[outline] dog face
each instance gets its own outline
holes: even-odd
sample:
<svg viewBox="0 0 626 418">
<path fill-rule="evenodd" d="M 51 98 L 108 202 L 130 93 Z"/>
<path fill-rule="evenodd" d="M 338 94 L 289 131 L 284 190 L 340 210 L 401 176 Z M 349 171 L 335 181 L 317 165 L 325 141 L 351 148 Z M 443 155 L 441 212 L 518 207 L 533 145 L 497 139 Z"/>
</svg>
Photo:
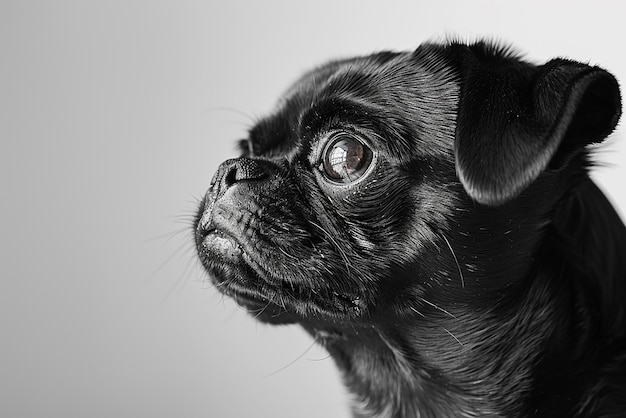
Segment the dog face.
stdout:
<svg viewBox="0 0 626 418">
<path fill-rule="evenodd" d="M 246 157 L 224 163 L 216 175 L 202 208 L 197 234 L 200 254 L 220 288 L 267 320 L 309 318 L 350 319 L 367 315 L 376 302 L 383 279 L 406 262 L 408 247 L 413 255 L 434 238 L 455 200 L 453 149 L 455 107 L 459 92 L 450 72 L 431 73 L 427 68 L 429 62 L 410 64 L 404 55 L 382 54 L 372 57 L 331 64 L 305 76 L 288 94 L 276 113 L 255 126 L 243 146 Z M 437 192 L 438 184 L 446 184 L 445 188 Z M 392 63 L 401 58 L 400 66 Z M 320 82 L 326 86 L 317 90 Z"/>
<path fill-rule="evenodd" d="M 566 60 L 554 60 L 542 66 L 531 65 L 505 49 L 484 43 L 465 45 L 453 43 L 445 45 L 428 44 L 408 53 L 386 52 L 327 64 L 304 75 L 288 91 L 273 114 L 260 121 L 241 144 L 242 156 L 221 164 L 198 211 L 195 233 L 199 256 L 218 289 L 247 309 L 259 320 L 272 323 L 300 323 L 326 345 L 345 374 L 347 383 L 378 413 L 393 407 L 371 399 L 383 397 L 384 386 L 400 392 L 417 388 L 460 409 L 468 407 L 470 397 L 450 399 L 436 394 L 430 375 L 442 376 L 441 381 L 481 380 L 490 386 L 480 390 L 511 389 L 511 401 L 498 398 L 499 407 L 520 408 L 512 405 L 531 389 L 525 378 L 537 363 L 542 339 L 554 330 L 550 321 L 539 320 L 540 315 L 557 317 L 561 305 L 552 303 L 558 287 L 544 276 L 541 289 L 533 286 L 538 275 L 550 276 L 554 265 L 539 273 L 536 261 L 545 257 L 555 213 L 570 190 L 587 179 L 585 145 L 603 140 L 613 129 L 620 115 L 620 98 L 616 80 L 605 70 Z M 499 372 L 486 364 L 488 345 L 496 352 L 491 359 L 506 355 L 504 345 L 519 343 L 528 353 L 510 364 L 522 374 L 512 382 L 505 382 L 508 369 Z M 378 384 L 366 383 L 376 355 L 390 360 L 377 373 Z M 528 321 L 528 331 L 505 335 L 503 329 L 516 329 L 518 321 Z M 480 404 L 483 412 L 501 411 L 493 405 Z"/>
</svg>

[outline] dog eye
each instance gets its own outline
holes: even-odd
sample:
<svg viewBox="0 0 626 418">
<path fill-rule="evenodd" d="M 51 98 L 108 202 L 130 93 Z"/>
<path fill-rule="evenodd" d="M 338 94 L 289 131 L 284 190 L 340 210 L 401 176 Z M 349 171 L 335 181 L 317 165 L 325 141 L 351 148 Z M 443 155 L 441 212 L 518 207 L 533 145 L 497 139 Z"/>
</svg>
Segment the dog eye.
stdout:
<svg viewBox="0 0 626 418">
<path fill-rule="evenodd" d="M 365 174 L 372 161 L 373 154 L 370 148 L 354 136 L 344 133 L 339 133 L 329 140 L 324 150 L 322 157 L 321 169 L 329 179 L 335 182 L 347 184 L 356 181 Z"/>
</svg>

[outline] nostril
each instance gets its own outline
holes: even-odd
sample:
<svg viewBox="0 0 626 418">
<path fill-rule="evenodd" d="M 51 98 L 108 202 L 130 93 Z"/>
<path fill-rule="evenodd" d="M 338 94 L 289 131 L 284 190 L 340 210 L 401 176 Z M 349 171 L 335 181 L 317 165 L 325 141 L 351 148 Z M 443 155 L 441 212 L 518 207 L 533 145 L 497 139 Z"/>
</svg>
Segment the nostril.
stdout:
<svg viewBox="0 0 626 418">
<path fill-rule="evenodd" d="M 223 178 L 223 183 L 227 189 L 228 188 L 230 187 L 237 182 L 237 170 L 236 166 L 232 166 L 229 171 L 226 172 Z"/>
<path fill-rule="evenodd" d="M 244 181 L 256 181 L 261 180 L 269 176 L 268 168 L 264 166 L 262 162 L 246 158 L 241 158 L 234 161 L 224 175 L 223 180 L 225 186 L 230 187 L 236 183 Z"/>
</svg>

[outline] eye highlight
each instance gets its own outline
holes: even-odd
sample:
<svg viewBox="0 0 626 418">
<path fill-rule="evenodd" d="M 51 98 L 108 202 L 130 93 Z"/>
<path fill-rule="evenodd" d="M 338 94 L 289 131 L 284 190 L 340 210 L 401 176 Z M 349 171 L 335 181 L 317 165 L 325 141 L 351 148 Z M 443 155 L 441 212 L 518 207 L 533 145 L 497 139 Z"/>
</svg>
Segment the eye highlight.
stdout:
<svg viewBox="0 0 626 418">
<path fill-rule="evenodd" d="M 373 158 L 373 151 L 357 137 L 348 133 L 342 132 L 332 136 L 327 143 L 322 154 L 322 158 L 320 169 L 328 179 L 335 183 L 346 184 L 352 183 L 358 180 L 366 173 L 372 162 Z"/>
</svg>

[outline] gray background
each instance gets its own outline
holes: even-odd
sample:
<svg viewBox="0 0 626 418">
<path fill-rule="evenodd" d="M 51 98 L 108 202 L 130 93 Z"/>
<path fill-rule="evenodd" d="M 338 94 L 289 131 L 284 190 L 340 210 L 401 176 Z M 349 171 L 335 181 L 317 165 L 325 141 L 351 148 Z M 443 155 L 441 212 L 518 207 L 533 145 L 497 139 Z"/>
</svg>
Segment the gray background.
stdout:
<svg viewBox="0 0 626 418">
<path fill-rule="evenodd" d="M 454 33 L 468 40 L 483 35 L 515 43 L 532 60 L 543 61 L 558 54 L 601 65 L 626 81 L 626 59 L 622 50 L 626 34 L 620 2 L 495 1 L 369 2 L 318 1 L 305 3 L 269 1 L 0 1 L 0 180 L 2 193 L 0 219 L 0 417 L 347 417 L 348 398 L 328 355 L 295 327 L 274 328 L 258 324 L 212 289 L 195 259 L 189 228 L 195 209 L 195 200 L 203 194 L 219 161 L 234 155 L 234 140 L 242 137 L 255 118 L 270 110 L 281 92 L 303 71 L 328 59 L 384 49 L 413 49 L 422 41 Z M 597 154 L 605 163 L 594 175 L 618 207 L 625 209 L 626 140 L 623 128 Z"/>
</svg>

